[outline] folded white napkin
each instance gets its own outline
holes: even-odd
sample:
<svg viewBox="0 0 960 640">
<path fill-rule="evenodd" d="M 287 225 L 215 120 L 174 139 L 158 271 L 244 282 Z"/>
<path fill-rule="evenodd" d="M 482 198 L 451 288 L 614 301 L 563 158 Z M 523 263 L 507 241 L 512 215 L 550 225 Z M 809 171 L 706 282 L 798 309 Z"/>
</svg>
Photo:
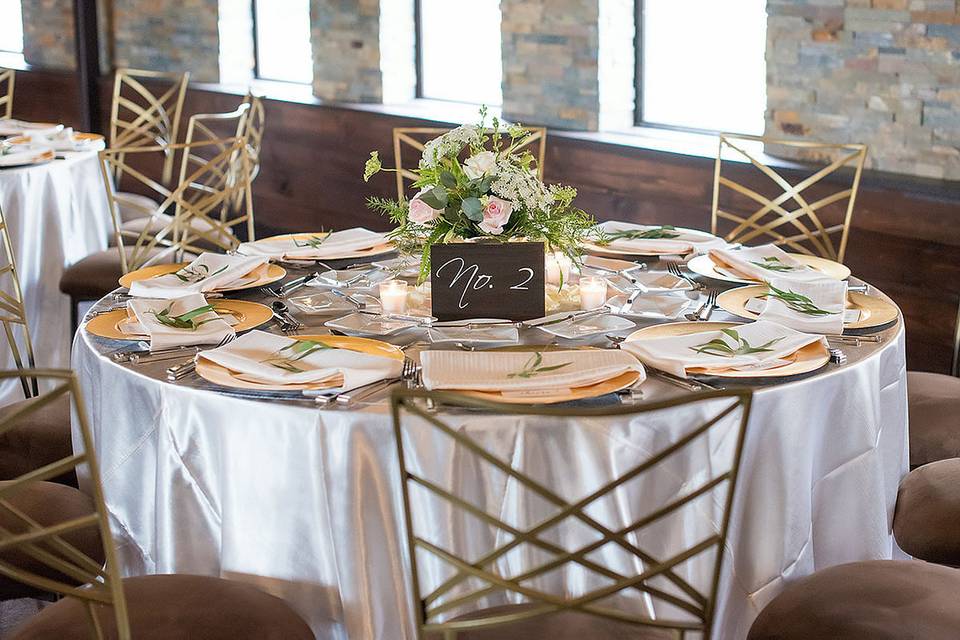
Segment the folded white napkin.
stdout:
<svg viewBox="0 0 960 640">
<path fill-rule="evenodd" d="M 238 250 L 245 255 L 287 259 L 334 259 L 338 256 L 368 249 L 386 243 L 388 240 L 385 233 L 374 232 L 363 228 L 353 228 L 342 231 L 332 232 L 328 235 L 320 233 L 301 239 L 283 239 L 279 240 L 265 239 L 253 242 L 243 243 Z"/>
<path fill-rule="evenodd" d="M 0 119 L 0 136 L 14 136 L 30 134 L 37 134 L 52 135 L 63 129 L 63 125 L 59 124 L 52 125 L 49 123 L 36 123 L 10 118 L 12 119 Z"/>
<path fill-rule="evenodd" d="M 730 355 L 699 352 L 695 350 L 713 340 L 721 340 L 735 351 L 743 346 L 736 338 L 721 331 L 709 331 L 689 335 L 665 337 L 623 342 L 620 349 L 636 355 L 644 364 L 681 377 L 686 377 L 688 370 L 696 368 L 719 369 L 762 369 L 780 366 L 788 362 L 783 359 L 801 348 L 815 342 L 825 340 L 822 336 L 805 334 L 772 322 L 761 320 L 756 322 L 733 327 L 727 331 L 733 331 L 753 348 L 766 348 L 770 351 Z"/>
<path fill-rule="evenodd" d="M 629 371 L 643 372 L 643 367 L 632 355 L 618 350 L 572 350 L 566 351 L 522 352 L 498 352 L 426 351 L 421 354 L 423 381 L 427 389 L 498 391 L 505 393 L 528 393 L 562 391 L 603 382 Z"/>
<path fill-rule="evenodd" d="M 641 238 L 631 239 L 627 238 L 613 239 L 608 246 L 614 250 L 642 254 L 647 252 L 658 253 L 667 253 L 681 255 L 692 253 L 704 253 L 715 247 L 721 247 L 726 244 L 722 239 L 705 232 L 693 230 L 666 228 L 662 225 L 642 225 L 617 221 L 605 221 L 598 226 L 607 234 L 628 231 L 652 231 L 659 230 L 671 237 L 645 239 Z"/>
<path fill-rule="evenodd" d="M 761 300 L 753 299 L 746 306 L 750 311 L 759 307 L 760 319 L 772 321 L 791 328 L 808 333 L 823 334 L 842 334 L 845 317 L 845 303 L 847 295 L 847 282 L 823 278 L 808 282 L 796 282 L 779 278 L 772 278 L 769 283 L 769 291 L 778 295 L 769 295 Z M 785 301 L 781 296 L 792 298 L 792 302 Z"/>
<path fill-rule="evenodd" d="M 333 348 L 318 343 L 270 334 L 259 330 L 254 330 L 222 347 L 202 352 L 198 357 L 218 364 L 250 380 L 274 385 L 291 384 L 318 384 L 329 383 L 330 388 L 345 391 L 384 379 L 400 377 L 403 361 L 381 356 L 373 355 L 345 349 Z"/>
<path fill-rule="evenodd" d="M 208 311 L 192 318 L 193 328 L 178 328 L 162 322 L 159 317 L 176 317 L 204 307 L 208 303 L 202 294 L 192 294 L 175 300 L 132 300 L 128 302 L 128 320 L 121 324 L 121 331 L 133 335 L 145 335 L 149 337 L 151 351 L 184 346 L 207 344 L 220 344 L 226 337 L 234 335 L 233 322 L 221 317 L 214 311 Z"/>
<path fill-rule="evenodd" d="M 16 166 L 29 164 L 43 160 L 54 160 L 54 152 L 49 149 L 38 148 L 28 145 L 12 145 L 10 149 L 0 153 L 0 167 L 7 166 Z"/>
<path fill-rule="evenodd" d="M 208 253 L 203 253 L 188 265 L 173 273 L 137 281 L 130 286 L 130 294 L 135 297 L 160 298 L 166 299 L 182 297 L 190 293 L 208 292 L 232 286 L 252 280 L 255 271 L 266 265 L 269 260 L 265 257 L 254 257 L 236 256 Z"/>
<path fill-rule="evenodd" d="M 719 264 L 726 265 L 745 277 L 766 282 L 774 278 L 792 281 L 812 281 L 824 278 L 824 274 L 802 263 L 775 245 L 767 244 L 756 247 L 744 247 L 737 249 L 711 249 L 709 253 L 712 259 Z"/>
</svg>

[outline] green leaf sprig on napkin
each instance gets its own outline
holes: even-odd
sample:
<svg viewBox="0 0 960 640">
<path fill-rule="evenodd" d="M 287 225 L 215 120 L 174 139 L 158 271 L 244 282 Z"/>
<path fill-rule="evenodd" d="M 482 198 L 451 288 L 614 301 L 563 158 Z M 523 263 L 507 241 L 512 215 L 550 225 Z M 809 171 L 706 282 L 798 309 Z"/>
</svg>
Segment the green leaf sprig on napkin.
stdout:
<svg viewBox="0 0 960 640">
<path fill-rule="evenodd" d="M 784 303 L 789 309 L 803 314 L 820 317 L 828 315 L 835 315 L 840 312 L 828 311 L 819 307 L 808 297 L 802 294 L 792 291 L 785 291 L 768 284 L 769 293 L 759 296 L 763 298 L 772 297 L 777 299 Z"/>
<path fill-rule="evenodd" d="M 525 364 L 521 370 L 507 375 L 508 378 L 520 378 L 527 379 L 545 373 L 557 370 L 569 366 L 573 362 L 567 362 L 555 365 L 544 366 L 540 366 L 543 361 L 543 354 L 537 351 Z"/>
<path fill-rule="evenodd" d="M 642 230 L 638 229 L 616 231 L 612 232 L 604 232 L 595 243 L 602 245 L 607 245 L 614 241 L 624 239 L 630 240 L 647 239 L 670 239 L 679 237 L 680 233 L 674 233 L 676 227 L 671 225 L 664 225 L 660 227 Z"/>
<path fill-rule="evenodd" d="M 223 267 L 212 273 L 209 272 L 209 267 L 203 263 L 192 267 L 185 267 L 173 273 L 181 282 L 193 284 L 200 282 L 210 277 L 214 276 L 227 269 L 229 265 L 224 265 Z M 155 277 L 162 277 L 163 274 Z"/>
<path fill-rule="evenodd" d="M 751 264 L 762 268 L 768 270 L 776 272 L 790 272 L 798 270 L 799 267 L 783 263 L 777 256 L 772 256 L 770 257 L 765 257 L 760 261 L 751 261 Z"/>
<path fill-rule="evenodd" d="M 318 248 L 333 234 L 329 233 L 326 235 L 321 237 L 321 236 L 312 235 L 302 241 L 295 238 L 293 240 L 296 247 L 309 247 L 314 249 Z"/>
<path fill-rule="evenodd" d="M 301 373 L 306 371 L 294 363 L 318 351 L 334 348 L 322 342 L 311 340 L 296 340 L 291 344 L 276 351 L 268 358 L 260 362 L 285 370 L 292 373 Z"/>
<path fill-rule="evenodd" d="M 197 321 L 196 318 L 206 313 L 215 311 L 214 306 L 210 304 L 205 305 L 176 316 L 171 315 L 171 311 L 173 302 L 164 309 L 158 312 L 151 312 L 161 324 L 174 328 L 195 331 L 204 324 L 218 319 L 220 317 Z"/>
<path fill-rule="evenodd" d="M 729 358 L 757 353 L 774 351 L 770 347 L 784 338 L 780 337 L 774 339 L 757 347 L 751 346 L 735 329 L 720 329 L 722 333 L 734 340 L 734 346 L 730 346 L 723 338 L 717 338 L 701 344 L 689 347 L 688 348 L 698 353 Z"/>
</svg>

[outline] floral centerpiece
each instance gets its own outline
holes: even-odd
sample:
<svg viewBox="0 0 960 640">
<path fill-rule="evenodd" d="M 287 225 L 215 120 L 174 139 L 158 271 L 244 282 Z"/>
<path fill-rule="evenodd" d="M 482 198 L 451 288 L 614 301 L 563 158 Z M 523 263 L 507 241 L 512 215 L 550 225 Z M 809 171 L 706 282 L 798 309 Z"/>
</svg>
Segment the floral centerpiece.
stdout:
<svg viewBox="0 0 960 640">
<path fill-rule="evenodd" d="M 421 157 L 413 186 L 419 191 L 410 199 L 395 200 L 373 197 L 367 199 L 370 208 L 388 216 L 397 227 L 389 236 L 403 255 L 421 254 L 420 283 L 430 274 L 430 247 L 435 244 L 479 239 L 496 242 L 523 240 L 544 242 L 547 251 L 564 253 L 577 263 L 580 258 L 580 244 L 596 223 L 591 216 L 572 205 L 577 190 L 567 186 L 545 184 L 539 179 L 535 159 L 531 153 L 523 148 L 531 134 L 518 125 L 506 126 L 494 117 L 489 128 L 486 124 L 486 108 L 482 108 L 479 124 L 460 126 L 428 142 Z M 374 151 L 366 162 L 364 180 L 383 170 L 378 152 Z"/>
</svg>

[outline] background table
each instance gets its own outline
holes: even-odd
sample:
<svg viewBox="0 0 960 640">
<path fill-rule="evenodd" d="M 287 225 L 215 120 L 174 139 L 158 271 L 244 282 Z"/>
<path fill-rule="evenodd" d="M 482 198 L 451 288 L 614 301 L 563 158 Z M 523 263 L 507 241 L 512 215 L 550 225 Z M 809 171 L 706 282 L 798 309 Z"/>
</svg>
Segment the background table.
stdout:
<svg viewBox="0 0 960 640">
<path fill-rule="evenodd" d="M 287 600 L 311 625 L 319 637 L 388 640 L 414 637 L 396 448 L 390 418 L 382 398 L 354 410 L 317 410 L 305 402 L 253 401 L 210 391 L 210 386 L 195 376 L 175 385 L 162 380 L 168 362 L 136 366 L 116 365 L 108 355 L 125 343 L 99 339 L 82 331 L 74 345 L 74 362 L 91 412 L 107 501 L 126 574 L 185 572 L 247 580 Z M 905 365 L 902 323 L 882 331 L 883 343 L 844 348 L 850 359 L 845 366 L 831 364 L 812 377 L 756 389 L 724 564 L 716 624 L 722 638 L 742 638 L 760 609 L 790 580 L 837 563 L 897 556 L 891 525 L 898 484 L 908 467 Z M 583 421 L 570 438 L 595 445 L 581 450 L 609 467 L 643 432 L 608 419 Z M 652 378 L 643 386 L 646 400 L 686 392 Z M 474 414 L 460 418 L 461 429 L 490 429 L 491 417 Z M 511 438 L 520 426 L 497 423 L 505 442 L 522 442 Z M 530 330 L 524 339 L 548 343 L 548 334 Z M 438 450 L 436 464 L 450 464 L 450 451 Z M 713 320 L 729 318 L 718 311 Z"/>
<path fill-rule="evenodd" d="M 62 159 L 30 167 L 0 169 L 0 208 L 7 223 L 20 278 L 28 320 L 38 365 L 44 367 L 68 367 L 70 354 L 70 299 L 59 291 L 59 281 L 65 267 L 97 251 L 105 249 L 112 226 L 96 152 L 61 152 Z M 0 386 L 0 405 L 23 398 L 19 383 L 12 380 Z M 6 369 L 14 368 L 12 355 L 5 339 L 0 339 L 0 356 Z"/>
</svg>

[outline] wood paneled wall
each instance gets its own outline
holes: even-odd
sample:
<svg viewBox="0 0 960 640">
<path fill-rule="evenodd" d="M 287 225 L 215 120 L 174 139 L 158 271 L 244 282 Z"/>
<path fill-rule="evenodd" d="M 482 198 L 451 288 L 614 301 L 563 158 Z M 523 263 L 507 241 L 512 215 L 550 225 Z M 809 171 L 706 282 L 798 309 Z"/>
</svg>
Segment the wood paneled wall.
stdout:
<svg viewBox="0 0 960 640">
<path fill-rule="evenodd" d="M 946 372 L 950 365 L 952 339 L 960 289 L 960 184 L 917 180 L 882 174 L 866 174 L 861 187 L 845 262 L 861 277 L 884 290 L 900 304 L 906 316 L 908 360 L 910 368 Z M 392 164 L 391 131 L 394 126 L 429 126 L 433 123 L 343 107 L 311 105 L 268 100 L 262 171 L 254 187 L 258 234 L 362 225 L 375 229 L 387 229 L 386 221 L 366 209 L 364 202 L 369 195 L 395 196 L 395 185 L 391 174 L 377 176 L 368 184 L 362 183 L 363 164 L 370 150 L 379 149 L 388 166 Z M 582 140 L 559 132 L 550 132 L 546 164 L 546 180 L 570 184 L 579 190 L 578 204 L 598 218 L 675 224 L 703 228 L 709 227 L 713 159 Z M 19 116 L 75 124 L 77 117 L 75 80 L 72 75 L 48 72 L 18 73 L 15 111 Z M 241 97 L 210 90 L 190 89 L 185 113 L 231 111 Z M 109 105 L 110 78 L 102 79 L 103 105 Z M 732 174 L 747 180 L 748 166 Z M 787 171 L 788 179 L 806 175 L 803 171 Z"/>
</svg>

